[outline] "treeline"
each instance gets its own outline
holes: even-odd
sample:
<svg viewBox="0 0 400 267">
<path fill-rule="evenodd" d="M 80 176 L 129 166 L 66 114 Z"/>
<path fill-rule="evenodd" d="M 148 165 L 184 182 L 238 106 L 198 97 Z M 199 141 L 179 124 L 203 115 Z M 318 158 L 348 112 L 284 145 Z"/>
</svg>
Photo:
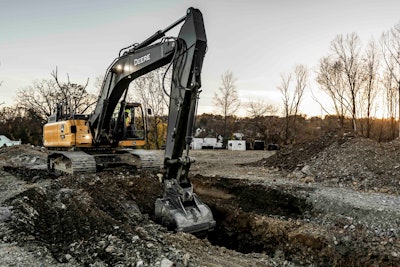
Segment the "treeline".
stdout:
<svg viewBox="0 0 400 267">
<path fill-rule="evenodd" d="M 285 139 L 286 135 L 286 121 L 285 117 L 271 116 L 262 116 L 255 118 L 251 118 L 247 117 L 243 118 L 231 116 L 226 119 L 221 115 L 207 114 L 197 115 L 195 128 L 202 130 L 198 137 L 217 137 L 220 135 L 224 137 L 225 142 L 229 139 L 233 139 L 233 133 L 242 133 L 246 141 L 251 143 L 255 140 L 261 140 L 266 142 L 266 144 L 273 143 L 283 145 L 290 142 Z M 41 146 L 43 142 L 42 138 L 43 120 L 40 114 L 36 114 L 33 110 L 28 110 L 18 107 L 4 107 L 0 109 L 0 134 L 3 134 L 14 140 L 21 140 L 22 142 Z M 339 116 L 335 116 L 315 117 L 309 118 L 299 115 L 296 120 L 296 124 L 289 129 L 292 137 L 290 143 L 308 142 L 314 140 L 327 133 L 337 132 L 338 134 L 353 133 L 352 124 L 352 118 L 350 117 L 344 119 Z M 388 119 L 365 119 L 358 119 L 358 128 L 357 135 L 367 137 L 367 129 L 369 126 L 369 137 L 380 142 L 385 142 L 390 141 L 398 137 L 399 133 L 398 124 L 394 118 Z M 151 149 L 161 145 L 166 141 L 161 138 L 156 142 L 153 137 L 155 129 L 151 126 L 149 136 Z M 158 137 L 165 136 L 164 127 L 158 127 Z M 226 135 L 222 134 L 226 121 Z M 150 120 L 156 119 L 151 116 Z"/>
<path fill-rule="evenodd" d="M 387 142 L 397 138 L 399 134 L 399 130 L 397 122 L 394 118 L 385 119 L 369 118 L 362 118 L 357 121 L 358 131 L 354 133 L 353 126 L 353 121 L 351 117 L 331 116 L 307 118 L 305 115 L 298 115 L 295 121 L 295 124 L 291 124 L 288 130 L 285 117 L 273 116 L 262 116 L 254 118 L 245 117 L 241 118 L 231 116 L 227 118 L 227 130 L 225 136 L 223 133 L 223 128 L 225 121 L 224 116 L 209 114 L 202 114 L 197 117 L 196 128 L 204 129 L 198 137 L 211 137 L 224 136 L 225 141 L 229 139 L 234 139 L 233 133 L 242 133 L 246 141 L 251 143 L 256 140 L 261 140 L 266 142 L 266 144 L 273 143 L 283 145 L 290 143 L 308 142 L 314 140 L 327 133 L 335 132 L 339 135 L 346 134 L 354 134 L 373 139 L 379 142 Z M 289 132 L 290 139 L 287 139 L 287 129 Z"/>
</svg>

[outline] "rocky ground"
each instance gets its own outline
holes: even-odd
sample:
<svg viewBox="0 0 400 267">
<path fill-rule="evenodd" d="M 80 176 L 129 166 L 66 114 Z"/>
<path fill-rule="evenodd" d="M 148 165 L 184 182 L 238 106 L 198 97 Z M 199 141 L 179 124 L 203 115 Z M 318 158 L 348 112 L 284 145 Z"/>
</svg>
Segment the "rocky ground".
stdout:
<svg viewBox="0 0 400 267">
<path fill-rule="evenodd" d="M 212 209 L 217 225 L 216 229 L 205 238 L 199 238 L 189 234 L 170 232 L 153 222 L 154 200 L 162 193 L 158 178 L 159 171 L 134 170 L 122 167 L 84 175 L 55 175 L 46 171 L 46 150 L 24 146 L 0 149 L 0 266 L 400 266 L 400 243 L 399 239 L 400 207 L 400 141 L 382 144 L 366 139 L 348 136 L 336 136 L 332 134 L 322 137 L 319 141 L 286 147 L 276 153 L 268 151 L 238 151 L 212 150 L 190 151 L 197 160 L 191 167 L 191 177 L 197 193 Z"/>
</svg>

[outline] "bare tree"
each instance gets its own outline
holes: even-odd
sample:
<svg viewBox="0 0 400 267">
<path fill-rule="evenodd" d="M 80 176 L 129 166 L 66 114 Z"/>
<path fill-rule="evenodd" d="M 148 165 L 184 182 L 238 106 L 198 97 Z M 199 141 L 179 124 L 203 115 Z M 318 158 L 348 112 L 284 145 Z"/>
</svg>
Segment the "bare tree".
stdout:
<svg viewBox="0 0 400 267">
<path fill-rule="evenodd" d="M 71 109 L 71 113 L 83 114 L 92 112 L 97 102 L 97 98 L 95 95 L 87 93 L 87 87 L 89 82 L 89 78 L 87 79 L 85 84 L 81 85 L 76 83 L 71 83 L 68 73 L 67 76 L 67 82 L 60 82 L 58 78 L 57 67 L 55 71 L 54 69 L 51 74 L 55 81 L 58 87 L 58 91 L 61 102 L 66 104 Z"/>
<path fill-rule="evenodd" d="M 166 134 L 166 127 L 162 127 L 166 123 L 165 116 L 168 111 L 168 94 L 170 87 L 164 88 L 165 85 L 169 85 L 171 80 L 169 70 L 166 74 L 167 69 L 165 68 L 160 68 L 153 71 L 136 79 L 133 84 L 134 85 L 133 96 L 131 93 L 130 98 L 142 103 L 143 106 L 151 109 L 153 115 L 150 121 L 151 123 L 150 131 L 153 136 L 154 147 L 158 150 L 161 146 Z"/>
<path fill-rule="evenodd" d="M 299 114 L 299 108 L 303 97 L 304 91 L 308 83 L 308 72 L 307 68 L 303 65 L 297 65 L 294 71 L 294 75 L 288 74 L 281 74 L 281 83 L 278 87 L 282 95 L 284 115 L 285 119 L 285 123 L 284 136 L 286 142 L 292 142 L 296 134 L 296 121 Z M 295 82 L 294 88 L 290 85 L 292 81 L 294 76 Z"/>
<path fill-rule="evenodd" d="M 308 70 L 306 66 L 302 65 L 297 65 L 294 70 L 296 82 L 295 87 L 293 102 L 294 102 L 292 107 L 294 116 L 298 115 L 299 111 L 299 107 L 302 100 L 303 96 L 305 90 L 308 85 L 309 80 L 308 75 Z"/>
<path fill-rule="evenodd" d="M 344 76 L 343 80 L 344 92 L 346 94 L 347 102 L 350 103 L 350 110 L 352 119 L 353 127 L 353 131 L 357 131 L 357 98 L 363 81 L 361 60 L 360 53 L 361 46 L 359 36 L 355 33 L 352 33 L 345 36 L 345 39 L 342 35 L 338 35 L 331 43 L 331 50 L 334 52 L 338 62 L 341 64 L 341 71 L 343 76 Z"/>
<path fill-rule="evenodd" d="M 396 135 L 396 121 L 395 121 L 398 108 L 399 99 L 399 95 L 398 84 L 393 74 L 390 70 L 395 62 L 392 61 L 384 63 L 389 67 L 384 68 L 381 81 L 382 87 L 384 91 L 384 104 L 386 108 L 387 115 L 390 119 L 391 138 L 394 139 Z"/>
<path fill-rule="evenodd" d="M 224 118 L 224 127 L 223 134 L 225 138 L 226 136 L 227 124 L 227 120 L 229 116 L 234 116 L 240 106 L 240 102 L 235 84 L 236 80 L 234 77 L 232 72 L 228 70 L 221 77 L 222 85 L 218 88 L 218 92 L 215 92 L 214 97 L 214 104 L 219 112 Z"/>
<path fill-rule="evenodd" d="M 256 100 L 250 100 L 246 105 L 247 109 L 247 113 L 250 118 L 249 128 L 247 127 L 249 135 L 248 133 L 246 136 L 254 139 L 256 138 L 259 139 L 264 139 L 265 141 L 269 141 L 270 134 L 273 127 L 273 123 L 280 108 L 271 104 L 267 104 L 261 99 Z"/>
<path fill-rule="evenodd" d="M 23 89 L 19 90 L 17 93 L 18 105 L 27 109 L 32 109 L 36 114 L 40 114 L 40 116 L 44 123 L 47 119 L 56 109 L 58 101 L 58 95 L 57 88 L 56 84 L 54 80 L 48 80 L 44 79 L 40 81 L 34 81 L 32 85 Z"/>
<path fill-rule="evenodd" d="M 61 103 L 68 106 L 70 114 L 77 113 L 82 113 L 89 112 L 96 102 L 97 101 L 97 97 L 91 94 L 87 93 L 86 88 L 87 85 L 81 85 L 70 82 L 69 77 L 67 83 L 60 82 L 57 75 L 57 71 L 53 71 L 52 74 L 53 79 L 44 79 L 40 81 L 34 81 L 32 86 L 19 90 L 17 94 L 18 101 L 18 105 L 26 110 L 30 110 L 42 118 L 43 123 L 56 110 L 57 105 Z"/>
<path fill-rule="evenodd" d="M 394 81 L 397 88 L 397 95 L 398 99 L 397 101 L 399 116 L 398 114 L 399 122 L 399 137 L 400 135 L 400 23 L 398 23 L 390 30 L 383 34 L 381 38 L 381 42 L 382 52 L 386 68 L 387 73 L 386 78 Z M 389 83 L 392 84 L 391 80 Z"/>
<path fill-rule="evenodd" d="M 387 115 L 389 117 L 395 118 L 397 113 L 397 99 L 398 95 L 397 86 L 396 82 L 391 73 L 386 70 L 386 71 L 383 72 L 383 76 L 381 80 L 381 83 L 383 87 L 385 94 L 385 103 Z"/>
<path fill-rule="evenodd" d="M 363 114 L 367 121 L 366 130 L 366 137 L 369 139 L 372 125 L 372 114 L 373 108 L 375 104 L 375 98 L 378 92 L 378 70 L 379 66 L 378 53 L 376 45 L 374 40 L 371 40 L 368 44 L 364 59 L 363 60 L 363 68 L 364 74 L 361 98 L 360 105 L 360 110 L 364 110 L 366 114 Z"/>
<path fill-rule="evenodd" d="M 365 77 L 363 71 L 363 67 L 362 60 L 360 55 L 361 45 L 358 35 L 354 33 L 352 33 L 345 36 L 339 34 L 331 43 L 331 55 L 322 59 L 319 65 L 319 70 L 317 74 L 317 81 L 324 92 L 326 92 L 331 99 L 336 112 L 340 119 L 340 124 L 342 128 L 344 124 L 344 119 L 346 115 L 351 115 L 353 131 L 357 131 L 357 115 L 359 95 Z"/>
<path fill-rule="evenodd" d="M 259 100 L 248 100 L 250 101 L 246 104 L 247 112 L 248 116 L 252 118 L 262 117 L 268 115 L 274 115 L 278 113 L 279 108 L 271 104 L 267 104 L 261 99 L 257 99 Z"/>
<path fill-rule="evenodd" d="M 343 80 L 343 76 L 341 74 L 342 65 L 339 61 L 334 60 L 330 57 L 325 57 L 320 60 L 319 68 L 316 79 L 321 88 L 330 98 L 336 114 L 339 118 L 339 123 L 341 128 L 345 127 L 344 126 L 344 121 L 346 114 L 349 109 L 349 104 L 346 100 L 344 92 Z M 324 105 L 320 104 L 320 105 L 328 115 L 331 113 L 326 109 Z"/>
</svg>

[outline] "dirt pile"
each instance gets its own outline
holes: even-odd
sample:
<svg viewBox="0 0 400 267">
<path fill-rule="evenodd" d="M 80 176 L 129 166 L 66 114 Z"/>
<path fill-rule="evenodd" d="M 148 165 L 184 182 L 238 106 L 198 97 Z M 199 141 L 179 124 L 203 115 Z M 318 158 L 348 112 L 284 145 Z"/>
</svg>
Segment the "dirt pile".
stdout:
<svg viewBox="0 0 400 267">
<path fill-rule="evenodd" d="M 106 264 L 112 266 L 134 262 L 148 262 L 151 258 L 153 263 L 169 257 L 168 251 L 162 253 L 151 243 L 158 241 L 151 236 L 155 232 L 158 237 L 164 232 L 160 226 L 149 222 L 148 218 L 142 215 L 139 205 L 144 213 L 151 213 L 150 203 L 160 192 L 160 187 L 154 186 L 159 183 L 154 180 L 154 176 L 148 173 L 144 173 L 139 176 L 126 172 L 116 172 L 79 176 L 61 176 L 45 184 L 31 183 L 28 189 L 6 200 L 4 204 L 12 209 L 11 221 L 9 226 L 13 234 L 4 238 L 20 243 L 29 242 L 39 243 L 45 246 L 52 255 L 60 262 L 67 262 L 79 264 Z M 141 191 L 147 186 L 152 187 L 152 190 Z M 133 186 L 137 184 L 146 184 L 140 188 Z M 125 253 L 129 250 L 133 255 Z M 154 192 L 152 196 L 148 194 Z M 147 194 L 145 198 L 143 193 Z"/>
<path fill-rule="evenodd" d="M 341 136 L 329 134 L 322 137 L 315 142 L 301 144 L 285 147 L 276 154 L 253 164 L 259 166 L 278 168 L 288 173 L 288 177 L 308 182 L 315 182 L 323 185 L 344 188 L 350 188 L 370 192 L 379 192 L 395 194 L 400 194 L 400 140 L 398 139 L 388 143 L 379 143 L 370 139 L 351 136 Z"/>
<path fill-rule="evenodd" d="M 264 166 L 278 168 L 289 171 L 293 171 L 298 168 L 303 166 L 309 160 L 325 149 L 333 144 L 337 143 L 341 143 L 345 142 L 347 138 L 339 135 L 335 133 L 327 133 L 316 140 L 308 142 L 300 143 L 296 143 L 291 145 L 283 146 L 275 155 L 254 163 L 255 166 Z"/>
<path fill-rule="evenodd" d="M 47 156 L 46 149 L 29 145 L 24 144 L 24 145 L 5 147 L 0 148 L 0 167 L 5 166 L 22 166 L 32 168 L 44 168 L 47 163 Z"/>
<path fill-rule="evenodd" d="M 316 181 L 329 186 L 347 187 L 368 192 L 379 192 L 395 194 L 400 194 L 400 140 L 397 139 L 388 143 L 379 143 L 370 139 L 360 138 L 351 138 L 342 143 L 335 143 L 317 155 L 308 160 L 302 170 L 303 172 L 308 173 L 314 176 Z"/>
</svg>

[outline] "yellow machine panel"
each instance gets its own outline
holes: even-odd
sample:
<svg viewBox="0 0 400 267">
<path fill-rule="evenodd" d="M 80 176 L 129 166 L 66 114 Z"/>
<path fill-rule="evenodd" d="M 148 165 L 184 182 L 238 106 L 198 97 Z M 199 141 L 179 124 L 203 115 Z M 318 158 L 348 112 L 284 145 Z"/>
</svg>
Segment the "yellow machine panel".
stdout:
<svg viewBox="0 0 400 267">
<path fill-rule="evenodd" d="M 123 140 L 118 142 L 118 146 L 121 147 L 144 147 L 146 142 L 146 141 L 142 139 L 138 139 L 136 140 Z"/>
<path fill-rule="evenodd" d="M 83 120 L 67 120 L 61 121 L 48 123 L 44 125 L 43 134 L 44 132 L 44 147 L 72 147 L 74 146 L 79 147 L 88 147 L 92 146 L 92 136 L 89 129 L 87 121 Z"/>
</svg>

